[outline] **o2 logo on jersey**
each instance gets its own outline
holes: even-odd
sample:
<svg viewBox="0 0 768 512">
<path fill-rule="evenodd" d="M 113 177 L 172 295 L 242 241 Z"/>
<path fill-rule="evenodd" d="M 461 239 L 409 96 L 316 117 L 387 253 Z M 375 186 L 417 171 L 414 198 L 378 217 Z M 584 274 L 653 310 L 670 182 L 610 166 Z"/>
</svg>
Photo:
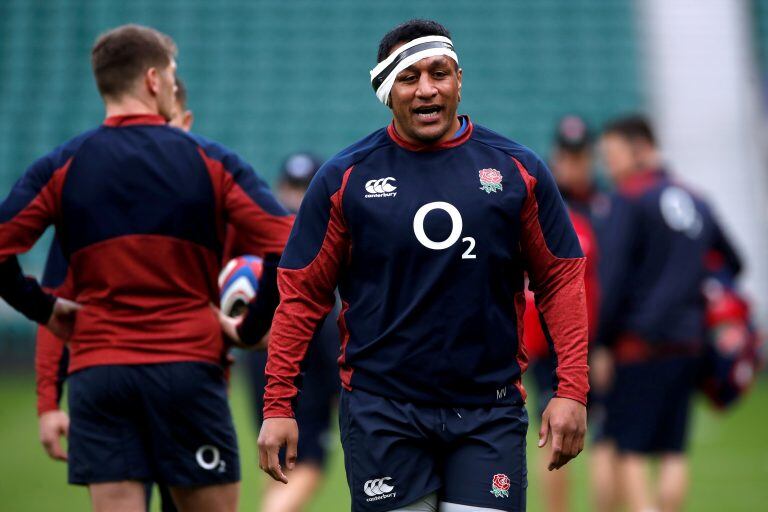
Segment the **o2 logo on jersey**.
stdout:
<svg viewBox="0 0 768 512">
<path fill-rule="evenodd" d="M 663 191 L 660 197 L 660 209 L 665 222 L 674 231 L 682 232 L 691 238 L 696 238 L 701 232 L 703 225 L 702 218 L 696 207 L 693 199 L 688 192 L 681 188 L 677 187 L 669 187 Z"/>
<path fill-rule="evenodd" d="M 432 202 L 426 204 L 419 208 L 414 217 L 413 224 L 414 233 L 417 239 L 421 244 L 429 249 L 436 250 L 443 250 L 452 246 L 458 241 L 461 236 L 463 227 L 463 220 L 459 211 L 456 207 L 449 203 L 445 202 Z M 450 215 L 452 226 L 451 232 L 445 240 L 439 241 L 435 241 L 429 238 L 425 231 L 424 225 L 426 216 L 434 210 L 442 210 Z M 476 242 L 473 237 L 465 237 L 460 239 L 462 243 L 466 242 L 469 245 L 462 255 L 462 259 L 476 259 L 476 255 L 471 253 L 475 249 Z"/>
<path fill-rule="evenodd" d="M 226 470 L 226 462 L 221 459 L 220 452 L 217 447 L 210 445 L 204 445 L 199 448 L 196 453 L 196 461 L 200 467 L 206 470 L 215 470 L 220 473 L 224 473 Z"/>
</svg>

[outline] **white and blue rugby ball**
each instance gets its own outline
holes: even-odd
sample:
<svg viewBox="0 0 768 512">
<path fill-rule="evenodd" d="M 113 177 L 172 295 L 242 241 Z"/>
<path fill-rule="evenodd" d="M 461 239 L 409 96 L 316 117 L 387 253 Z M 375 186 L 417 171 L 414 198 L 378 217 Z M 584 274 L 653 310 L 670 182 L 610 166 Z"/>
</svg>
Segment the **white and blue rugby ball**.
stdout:
<svg viewBox="0 0 768 512">
<path fill-rule="evenodd" d="M 244 313 L 248 305 L 257 296 L 259 283 L 263 270 L 263 261 L 260 257 L 249 255 L 235 258 L 228 262 L 220 273 L 218 282 L 220 290 L 220 308 L 224 314 L 233 317 Z"/>
</svg>

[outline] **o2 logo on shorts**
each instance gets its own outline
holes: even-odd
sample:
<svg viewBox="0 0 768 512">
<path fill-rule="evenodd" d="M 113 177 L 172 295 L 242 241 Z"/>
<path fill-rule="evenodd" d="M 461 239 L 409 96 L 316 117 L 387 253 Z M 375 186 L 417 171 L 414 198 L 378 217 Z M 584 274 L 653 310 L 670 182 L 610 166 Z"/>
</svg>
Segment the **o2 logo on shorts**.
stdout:
<svg viewBox="0 0 768 512">
<path fill-rule="evenodd" d="M 224 473 L 226 470 L 226 462 L 221 459 L 220 452 L 217 447 L 210 445 L 204 445 L 199 448 L 196 453 L 196 460 L 199 466 L 204 469 L 210 471 L 215 470 L 220 473 Z"/>
<path fill-rule="evenodd" d="M 432 202 L 426 204 L 419 208 L 414 217 L 413 224 L 414 233 L 418 241 L 424 246 L 433 250 L 443 250 L 448 248 L 455 244 L 461 236 L 463 227 L 463 220 L 459 211 L 454 205 L 446 202 Z M 444 241 L 434 241 L 427 236 L 424 227 L 424 223 L 427 215 L 435 209 L 443 210 L 450 216 L 452 225 L 451 233 Z M 476 259 L 476 255 L 471 252 L 475 249 L 476 242 L 473 237 L 465 237 L 460 240 L 469 244 L 461 257 L 463 259 Z"/>
</svg>

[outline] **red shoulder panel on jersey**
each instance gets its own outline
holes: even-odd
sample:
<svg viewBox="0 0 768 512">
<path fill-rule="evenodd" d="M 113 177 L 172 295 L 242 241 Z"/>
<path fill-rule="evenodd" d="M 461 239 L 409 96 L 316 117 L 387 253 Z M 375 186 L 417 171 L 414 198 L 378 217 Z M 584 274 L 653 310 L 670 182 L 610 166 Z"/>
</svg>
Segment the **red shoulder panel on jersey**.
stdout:
<svg viewBox="0 0 768 512">
<path fill-rule="evenodd" d="M 341 262 L 349 258 L 350 240 L 342 209 L 342 198 L 349 175 L 354 167 L 350 167 L 344 174 L 340 189 L 331 196 L 331 210 L 325 236 L 317 256 L 306 267 L 299 269 L 278 269 L 278 280 L 281 302 L 275 314 L 269 345 L 270 355 L 266 368 L 267 382 L 264 398 L 264 418 L 279 417 L 294 417 L 292 403 L 298 392 L 295 381 L 300 371 L 300 365 L 305 356 L 309 344 L 314 335 L 316 326 L 332 310 L 335 300 L 334 294 Z M 352 371 L 342 371 L 343 384 L 348 387 Z M 348 339 L 348 333 L 342 328 L 343 345 Z M 342 360 L 345 355 L 342 347 Z"/>
</svg>

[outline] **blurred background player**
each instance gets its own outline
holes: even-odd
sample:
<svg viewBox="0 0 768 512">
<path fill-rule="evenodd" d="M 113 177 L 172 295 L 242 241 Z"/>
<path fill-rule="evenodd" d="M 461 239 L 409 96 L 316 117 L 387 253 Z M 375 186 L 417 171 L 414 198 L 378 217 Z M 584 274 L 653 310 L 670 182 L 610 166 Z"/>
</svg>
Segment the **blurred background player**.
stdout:
<svg viewBox="0 0 768 512">
<path fill-rule="evenodd" d="M 596 343 L 609 351 L 604 359 L 616 363 L 592 367 L 600 381 L 613 379 L 605 434 L 616 444 L 623 498 L 632 512 L 660 511 L 669 512 L 681 510 L 688 486 L 687 460 L 685 454 L 690 398 L 694 389 L 697 359 L 703 347 L 705 303 L 701 287 L 706 276 L 705 257 L 712 249 L 719 251 L 734 274 L 740 271 L 740 261 L 717 222 L 707 202 L 671 177 L 664 169 L 651 126 L 643 116 L 627 116 L 609 123 L 603 133 L 600 145 L 605 165 L 616 186 L 602 238 L 601 279 L 601 303 Z M 651 486 L 648 474 L 650 459 L 659 459 L 658 475 Z"/>
<path fill-rule="evenodd" d="M 586 258 L 585 282 L 591 341 L 597 312 L 598 296 L 597 268 L 598 258 L 598 242 L 593 227 L 593 204 L 598 196 L 593 174 L 592 140 L 588 127 L 583 119 L 575 115 L 566 115 L 558 122 L 550 162 L 553 175 L 566 204 L 583 252 Z M 529 369 L 537 388 L 539 414 L 543 412 L 552 396 L 557 382 L 555 372 L 557 364 L 541 326 L 533 293 L 526 289 L 525 340 L 530 364 Z M 549 512 L 561 512 L 569 510 L 572 502 L 568 482 L 568 467 L 555 472 L 549 471 L 546 458 L 540 457 L 538 470 L 543 483 L 542 490 L 543 498 Z M 600 430 L 600 426 L 591 420 L 597 411 L 591 389 L 588 404 L 588 413 L 591 431 Z M 593 448 L 590 454 L 593 461 L 596 454 Z M 612 482 L 601 482 L 604 486 Z"/>
<path fill-rule="evenodd" d="M 37 330 L 36 351 L 36 374 L 40 440 L 47 453 L 52 459 L 65 461 L 67 457 L 60 439 L 67 436 L 69 424 L 69 414 L 59 408 L 69 359 L 69 353 L 64 340 L 59 339 L 45 327 L 41 326 Z M 41 285 L 49 292 L 59 297 L 73 299 L 72 287 L 72 277 L 69 272 L 69 266 L 58 241 L 55 237 L 49 250 Z M 190 131 L 193 121 L 193 113 L 187 109 L 187 89 L 181 80 L 177 75 L 174 110 L 169 124 L 186 132 Z M 174 512 L 176 509 L 167 486 L 158 481 L 158 487 L 161 498 L 161 508 L 163 512 Z M 147 489 L 147 500 L 149 504 L 151 493 L 151 483 Z"/>
<path fill-rule="evenodd" d="M 282 251 L 293 220 L 246 163 L 220 145 L 166 126 L 175 111 L 175 45 L 169 37 L 148 27 L 126 24 L 100 36 L 92 48 L 93 72 L 107 112 L 105 124 L 73 139 L 32 164 L 0 207 L 0 295 L 14 308 L 70 343 L 68 401 L 70 410 L 68 471 L 70 483 L 88 485 L 94 510 L 145 510 L 146 494 L 143 482 L 157 479 L 168 484 L 180 511 L 236 510 L 240 480 L 237 447 L 220 361 L 224 345 L 221 329 L 246 342 L 259 339 L 270 323 L 276 291 L 274 271 L 265 272 L 264 292 L 249 307 L 249 313 L 239 326 L 210 309 L 218 297 L 216 281 L 220 265 L 225 220 L 235 226 L 245 243 L 273 266 Z M 64 256 L 72 270 L 72 294 L 80 304 L 45 293 L 34 279 L 24 277 L 15 255 L 27 250 L 53 222 Z"/>
<path fill-rule="evenodd" d="M 301 433 L 298 444 L 298 457 L 289 482 L 285 485 L 269 478 L 261 506 L 261 512 L 299 512 L 307 505 L 321 482 L 325 465 L 328 445 L 334 441 L 330 433 L 331 413 L 335 406 L 341 386 L 339 376 L 337 359 L 339 354 L 340 336 L 336 321 L 339 311 L 338 303 L 316 332 L 307 354 L 303 368 L 302 391 L 297 400 L 296 417 Z M 312 178 L 323 163 L 315 156 L 304 151 L 288 156 L 282 166 L 276 189 L 278 199 L 290 212 L 297 212 Z M 256 351 L 246 354 L 255 421 L 260 426 L 263 418 L 265 378 L 264 374 L 267 358 L 267 351 Z"/>
</svg>

